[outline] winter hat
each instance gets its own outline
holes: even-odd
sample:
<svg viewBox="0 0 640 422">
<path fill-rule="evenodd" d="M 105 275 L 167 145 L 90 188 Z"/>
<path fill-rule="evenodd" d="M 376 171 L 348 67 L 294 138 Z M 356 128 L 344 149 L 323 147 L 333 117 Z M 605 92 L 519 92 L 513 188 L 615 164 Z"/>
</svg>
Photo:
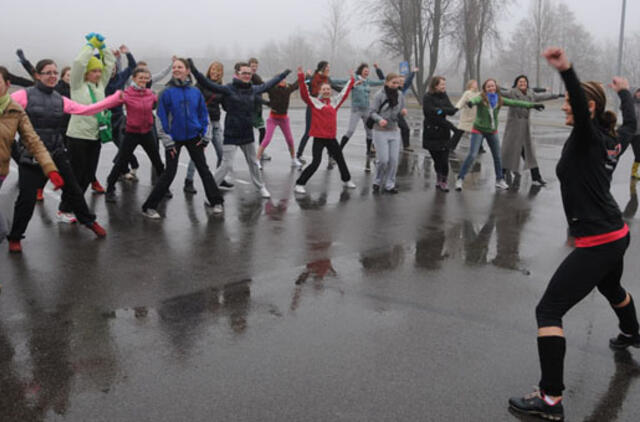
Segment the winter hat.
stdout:
<svg viewBox="0 0 640 422">
<path fill-rule="evenodd" d="M 104 65 L 102 61 L 96 57 L 92 56 L 87 63 L 86 72 L 87 73 L 93 70 L 99 69 L 102 70 L 104 69 Z"/>
</svg>

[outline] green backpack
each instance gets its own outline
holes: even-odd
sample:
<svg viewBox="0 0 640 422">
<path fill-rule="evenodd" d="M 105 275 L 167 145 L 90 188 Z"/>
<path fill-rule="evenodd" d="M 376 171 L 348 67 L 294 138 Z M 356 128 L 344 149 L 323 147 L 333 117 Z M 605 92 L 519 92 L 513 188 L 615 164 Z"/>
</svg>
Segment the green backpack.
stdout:
<svg viewBox="0 0 640 422">
<path fill-rule="evenodd" d="M 112 114 L 110 110 L 106 110 L 96 114 L 95 116 L 98 122 L 98 134 L 99 140 L 103 143 L 107 143 L 113 141 L 113 135 L 111 122 L 111 118 Z M 97 103 L 96 98 L 91 85 L 88 85 L 89 90 L 91 98 L 93 103 Z"/>
</svg>

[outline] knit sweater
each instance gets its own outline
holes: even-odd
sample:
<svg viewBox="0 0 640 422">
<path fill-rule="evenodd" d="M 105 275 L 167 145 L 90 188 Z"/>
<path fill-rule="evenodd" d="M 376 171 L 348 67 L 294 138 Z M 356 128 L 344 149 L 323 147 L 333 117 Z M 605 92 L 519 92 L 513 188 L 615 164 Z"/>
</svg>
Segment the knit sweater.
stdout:
<svg viewBox="0 0 640 422">
<path fill-rule="evenodd" d="M 85 75 L 88 61 L 93 56 L 94 48 L 89 45 L 85 45 L 72 63 L 70 84 L 71 94 L 71 99 L 80 104 L 90 104 L 94 102 L 90 96 L 89 86 L 91 86 L 97 102 L 105 99 L 105 90 L 115 64 L 115 57 L 109 48 L 104 48 L 104 67 L 101 78 L 96 85 L 85 80 Z M 83 116 L 73 115 L 70 120 L 67 132 L 67 136 L 74 138 L 96 141 L 98 140 L 98 122 L 96 116 Z"/>
</svg>

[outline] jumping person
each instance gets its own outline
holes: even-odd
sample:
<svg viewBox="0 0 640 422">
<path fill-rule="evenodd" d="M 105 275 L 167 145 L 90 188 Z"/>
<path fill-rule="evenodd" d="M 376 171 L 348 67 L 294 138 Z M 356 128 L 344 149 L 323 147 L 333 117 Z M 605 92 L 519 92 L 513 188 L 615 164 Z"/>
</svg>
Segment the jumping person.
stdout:
<svg viewBox="0 0 640 422">
<path fill-rule="evenodd" d="M 382 81 L 373 81 L 369 80 L 370 71 L 368 63 L 361 63 L 356 70 L 356 84 L 354 84 L 351 95 L 351 111 L 349 125 L 347 131 L 341 139 L 340 144 L 342 151 L 354 133 L 356 129 L 358 122 L 362 120 L 366 135 L 366 157 L 371 156 L 371 148 L 373 141 L 373 132 L 366 124 L 368 118 L 370 113 L 370 95 L 371 87 L 381 86 L 388 82 Z M 396 129 L 389 129 L 390 132 Z M 365 161 L 368 165 L 369 160 Z"/>
<path fill-rule="evenodd" d="M 399 88 L 402 86 L 400 76 L 394 73 L 390 73 L 386 75 L 384 87 L 377 92 L 371 105 L 368 113 L 375 122 L 373 129 L 373 140 L 375 144 L 377 160 L 376 165 L 376 175 L 373 187 L 373 192 L 378 192 L 382 189 L 385 193 L 399 193 L 395 183 L 400 151 L 401 134 L 398 125 L 400 117 L 407 114 L 404 96 Z"/>
<path fill-rule="evenodd" d="M 449 146 L 451 131 L 457 131 L 456 127 L 445 118 L 448 116 L 453 116 L 458 110 L 452 104 L 446 92 L 446 79 L 441 76 L 433 76 L 429 84 L 428 90 L 423 99 L 423 112 L 424 116 L 423 131 L 423 147 L 428 149 L 433 161 L 437 179 L 436 184 L 436 188 L 444 192 L 449 192 L 448 184 L 449 166 Z"/>
<path fill-rule="evenodd" d="M 116 202 L 115 185 L 120 175 L 124 173 L 136 147 L 140 145 L 145 151 L 158 175 L 162 174 L 164 167 L 159 153 L 159 149 L 152 129 L 154 124 L 153 108 L 157 101 L 157 96 L 146 86 L 152 77 L 147 68 L 139 67 L 132 72 L 133 83 L 122 94 L 118 101 L 119 105 L 125 104 L 127 112 L 123 138 L 116 161 L 107 179 L 106 202 Z"/>
<path fill-rule="evenodd" d="M 455 107 L 460 110 L 460 116 L 457 128 L 458 129 L 451 140 L 449 149 L 450 155 L 455 156 L 455 152 L 460 140 L 463 136 L 468 134 L 470 136 L 473 129 L 473 124 L 476 118 L 477 112 L 477 108 L 471 107 L 473 108 L 466 107 L 467 103 L 472 99 L 480 95 L 478 88 L 478 82 L 473 79 L 467 82 L 466 89 L 461 97 L 456 104 Z"/>
<path fill-rule="evenodd" d="M 252 182 L 264 199 L 271 196 L 263 182 L 261 173 L 255 159 L 256 153 L 253 126 L 255 114 L 255 103 L 259 95 L 273 87 L 289 74 L 291 70 L 286 70 L 278 76 L 261 85 L 252 85 L 251 80 L 253 73 L 248 63 L 241 62 L 235 64 L 235 75 L 232 83 L 225 85 L 220 85 L 209 80 L 196 69 L 190 60 L 192 73 L 199 83 L 215 92 L 223 95 L 222 105 L 226 112 L 225 120 L 222 163 L 215 173 L 215 179 L 222 181 L 228 173 L 233 173 L 233 162 L 236 150 L 240 148 L 244 155 L 251 174 Z"/>
<path fill-rule="evenodd" d="M 220 123 L 221 112 L 220 107 L 223 97 L 221 94 L 212 91 L 201 84 L 196 85 L 203 95 L 209 115 L 212 134 L 212 142 L 217 157 L 216 168 L 220 166 L 223 154 L 222 139 L 222 131 Z M 212 81 L 219 84 L 223 84 L 224 68 L 222 63 L 215 61 L 210 64 L 207 73 L 207 78 Z M 194 187 L 193 180 L 195 172 L 195 164 L 190 160 L 187 170 L 183 192 L 190 194 L 198 193 Z M 225 187 L 225 181 L 220 181 L 220 187 Z"/>
<path fill-rule="evenodd" d="M 33 158 L 34 156 L 41 169 L 40 174 L 44 173 L 52 182 L 57 190 L 64 186 L 64 181 L 58 172 L 57 168 L 46 147 L 34 129 L 25 110 L 12 99 L 8 92 L 10 86 L 9 73 L 5 67 L 0 66 L 0 188 L 9 172 L 9 164 L 16 135 L 19 134 L 19 141 Z M 19 241 L 17 245 L 11 242 L 9 246 L 10 252 L 20 252 Z M 5 220 L 0 212 L 0 226 L 4 226 Z M 2 227 L 2 231 L 7 230 Z"/>
<path fill-rule="evenodd" d="M 180 152 L 183 146 L 187 149 L 191 158 L 194 162 L 203 183 L 208 202 L 204 206 L 211 207 L 214 214 L 221 214 L 223 210 L 223 199 L 207 164 L 204 149 L 210 140 L 208 130 L 209 122 L 207 109 L 202 95 L 198 89 L 192 86 L 189 78 L 190 66 L 187 60 L 178 58 L 173 63 L 171 80 L 158 99 L 156 126 L 159 136 L 165 147 L 165 159 L 166 167 L 149 196 L 142 206 L 143 215 L 152 219 L 162 218 L 157 211 L 157 207 L 168 190 L 176 175 Z"/>
<path fill-rule="evenodd" d="M 299 83 L 297 81 L 292 84 L 288 84 L 285 80 L 281 80 L 278 84 L 267 91 L 269 96 L 269 104 L 271 111 L 266 123 L 266 134 L 258 149 L 256 159 L 260 162 L 265 150 L 271 141 L 276 127 L 280 127 L 282 131 L 290 153 L 292 167 L 300 168 L 303 164 L 295 157 L 295 147 L 290 125 L 290 121 L 288 115 L 287 116 L 291 94 L 297 90 Z"/>
<path fill-rule="evenodd" d="M 321 164 L 323 148 L 327 149 L 331 157 L 335 159 L 339 168 L 344 187 L 352 190 L 356 185 L 352 182 L 348 168 L 336 138 L 337 128 L 337 112 L 348 96 L 355 82 L 352 74 L 350 79 L 339 94 L 332 98 L 331 93 L 332 88 L 328 80 L 318 87 L 318 98 L 311 96 L 305 82 L 305 76 L 302 67 L 298 67 L 298 80 L 301 98 L 311 109 L 312 115 L 310 120 L 311 124 L 309 134 L 314 137 L 313 146 L 313 162 L 305 168 L 296 182 L 295 193 L 302 194 L 306 193 L 305 185 Z"/>
<path fill-rule="evenodd" d="M 92 116 L 96 113 L 114 106 L 117 102 L 119 93 L 112 96 L 99 103 L 88 105 L 80 104 L 60 95 L 55 89 L 58 81 L 58 73 L 56 63 L 49 59 L 44 59 L 37 63 L 35 68 L 36 86 L 12 93 L 12 99 L 25 110 L 36 132 L 44 144 L 65 181 L 62 191 L 62 201 L 68 203 L 77 220 L 95 233 L 99 237 L 106 237 L 106 231 L 98 223 L 95 216 L 90 211 L 75 177 L 65 150 L 64 138 L 65 124 L 64 114 Z M 41 188 L 46 181 L 33 157 L 27 150 L 18 149 L 16 154 L 19 170 L 19 194 L 15 204 L 14 218 L 12 227 L 8 237 L 12 252 L 21 252 L 21 243 L 35 207 L 37 190 Z"/>
<path fill-rule="evenodd" d="M 509 189 L 503 177 L 500 151 L 500 143 L 498 135 L 498 115 L 501 107 L 504 105 L 512 107 L 535 108 L 538 110 L 544 110 L 544 105 L 504 98 L 497 92 L 498 88 L 495 79 L 487 79 L 482 86 L 482 95 L 473 98 L 466 103 L 468 107 L 478 106 L 477 115 L 473 125 L 470 150 L 462 166 L 457 178 L 455 187 L 458 192 L 462 190 L 464 178 L 476 159 L 483 138 L 487 140 L 493 157 L 497 189 Z"/>
<path fill-rule="evenodd" d="M 572 126 L 572 131 L 564 146 L 556 170 L 560 185 L 562 200 L 569 227 L 569 234 L 575 238 L 575 248 L 565 259 L 553 275 L 543 296 L 536 308 L 538 331 L 538 350 L 542 375 L 538 391 L 523 397 L 509 399 L 509 406 L 517 412 L 539 416 L 551 420 L 564 420 L 562 393 L 564 387 L 563 372 L 566 343 L 561 319 L 570 309 L 584 298 L 596 287 L 608 300 L 619 320 L 620 334 L 609 341 L 612 349 L 624 349 L 630 346 L 640 347 L 639 327 L 633 300 L 620 283 L 623 272 L 624 255 L 630 241 L 629 229 L 623 220 L 620 209 L 610 192 L 611 179 L 620 149 L 620 143 L 628 141 L 635 131 L 637 124 L 627 80 L 615 76 L 612 86 L 620 97 L 623 120 L 621 128 L 616 132 L 616 114 L 606 110 L 606 94 L 599 83 L 589 82 L 581 84 L 564 51 L 559 48 L 548 48 L 543 54 L 551 66 L 559 71 L 567 90 L 563 110 L 566 115 L 566 125 Z"/>
<path fill-rule="evenodd" d="M 71 90 L 71 99 L 78 103 L 87 105 L 103 100 L 105 96 L 105 89 L 115 65 L 115 58 L 110 49 L 106 47 L 103 35 L 91 33 L 85 36 L 87 43 L 82 49 L 72 64 L 70 84 Z M 92 182 L 98 165 L 101 148 L 101 131 L 105 134 L 104 127 L 110 123 L 106 114 L 97 114 L 93 116 L 72 115 L 66 132 L 71 166 L 73 172 L 83 194 Z M 72 205 L 63 199 L 59 207 L 61 220 L 65 222 L 73 222 Z M 94 50 L 98 51 L 98 57 L 94 56 Z"/>
<path fill-rule="evenodd" d="M 533 184 L 541 186 L 547 185 L 540 173 L 530 129 L 530 109 L 510 107 L 508 113 L 507 122 L 505 127 L 502 144 L 502 161 L 503 171 L 519 173 L 521 155 L 524 155 L 524 169 L 530 169 Z M 501 94 L 506 98 L 531 102 L 540 102 L 558 98 L 558 96 L 550 93 L 538 93 L 529 88 L 528 78 L 524 75 L 519 75 L 515 80 L 511 90 L 502 90 Z"/>
</svg>

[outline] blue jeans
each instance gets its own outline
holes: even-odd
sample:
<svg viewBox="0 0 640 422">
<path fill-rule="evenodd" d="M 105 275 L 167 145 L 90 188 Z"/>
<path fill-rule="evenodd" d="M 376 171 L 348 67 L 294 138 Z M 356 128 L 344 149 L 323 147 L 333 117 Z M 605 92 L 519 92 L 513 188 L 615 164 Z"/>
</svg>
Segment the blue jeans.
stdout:
<svg viewBox="0 0 640 422">
<path fill-rule="evenodd" d="M 216 153 L 217 159 L 216 168 L 220 166 L 222 159 L 223 154 L 222 143 L 222 133 L 221 126 L 219 121 L 211 121 L 212 137 L 212 143 Z M 196 169 L 195 164 L 192 159 L 190 160 L 187 171 L 186 179 L 192 181 L 194 177 Z"/>
<path fill-rule="evenodd" d="M 459 179 L 463 179 L 475 161 L 482 143 L 483 136 L 486 139 L 491 151 L 492 157 L 493 157 L 496 180 L 499 180 L 503 178 L 500 149 L 500 142 L 497 133 L 486 133 L 472 133 L 470 143 L 470 150 L 462 166 L 458 176 Z"/>
</svg>

